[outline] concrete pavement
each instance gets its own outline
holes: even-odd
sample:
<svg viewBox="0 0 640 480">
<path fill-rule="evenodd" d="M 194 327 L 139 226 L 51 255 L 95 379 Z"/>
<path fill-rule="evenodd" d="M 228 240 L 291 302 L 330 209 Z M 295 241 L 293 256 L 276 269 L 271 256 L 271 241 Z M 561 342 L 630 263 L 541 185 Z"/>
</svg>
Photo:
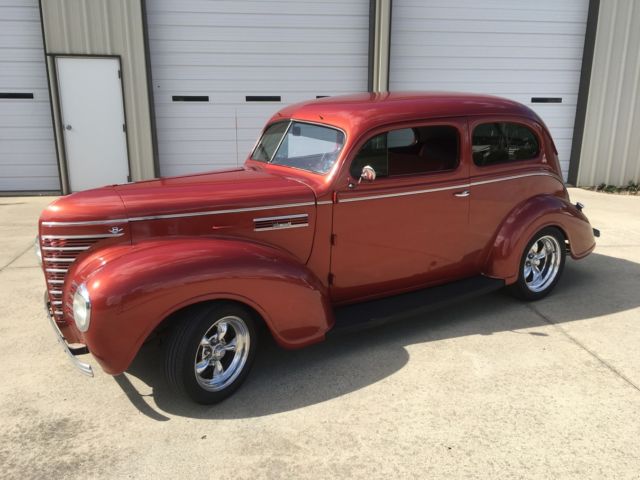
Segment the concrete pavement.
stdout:
<svg viewBox="0 0 640 480">
<path fill-rule="evenodd" d="M 98 370 L 93 380 L 76 373 L 57 344 L 42 311 L 43 278 L 32 251 L 37 214 L 52 198 L 0 198 L 0 469 L 4 478 L 204 478 L 471 478 L 640 478 L 640 197 L 617 196 L 571 189 L 572 200 L 585 203 L 585 213 L 602 232 L 596 252 L 581 262 L 568 261 L 564 276 L 553 295 L 536 304 L 521 303 L 499 292 L 474 302 L 291 353 L 264 344 L 248 381 L 231 399 L 214 407 L 201 407 L 173 397 L 164 387 L 155 345 L 146 346 L 129 373 L 115 379 Z"/>
</svg>

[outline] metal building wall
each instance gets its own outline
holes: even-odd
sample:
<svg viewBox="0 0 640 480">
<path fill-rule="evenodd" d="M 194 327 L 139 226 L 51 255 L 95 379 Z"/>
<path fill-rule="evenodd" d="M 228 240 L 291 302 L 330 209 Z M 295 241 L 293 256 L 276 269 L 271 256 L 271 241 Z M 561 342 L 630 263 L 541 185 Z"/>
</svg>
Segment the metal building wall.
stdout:
<svg viewBox="0 0 640 480">
<path fill-rule="evenodd" d="M 620 185 L 640 180 L 640 3 L 636 0 L 603 0 L 600 5 L 584 131 L 576 184 L 580 186 L 592 186 L 602 183 Z"/>
<path fill-rule="evenodd" d="M 156 171 L 153 138 L 153 121 L 147 72 L 147 60 L 144 29 L 145 21 L 143 0 L 40 0 L 51 93 L 54 111 L 56 142 L 61 148 L 63 139 L 58 116 L 57 90 L 53 73 L 54 54 L 105 55 L 121 55 L 127 130 L 132 181 L 153 178 Z M 66 165 L 62 161 L 63 179 L 66 178 Z"/>
</svg>

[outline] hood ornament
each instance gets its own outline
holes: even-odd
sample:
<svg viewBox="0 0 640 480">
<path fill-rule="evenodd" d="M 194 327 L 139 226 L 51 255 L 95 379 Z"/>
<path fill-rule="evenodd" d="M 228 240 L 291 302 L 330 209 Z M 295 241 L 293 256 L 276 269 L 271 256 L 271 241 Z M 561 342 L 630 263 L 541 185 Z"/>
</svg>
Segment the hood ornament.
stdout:
<svg viewBox="0 0 640 480">
<path fill-rule="evenodd" d="M 120 227 L 114 226 L 109 231 L 110 233 L 115 235 L 118 234 L 122 233 L 124 229 Z"/>
</svg>

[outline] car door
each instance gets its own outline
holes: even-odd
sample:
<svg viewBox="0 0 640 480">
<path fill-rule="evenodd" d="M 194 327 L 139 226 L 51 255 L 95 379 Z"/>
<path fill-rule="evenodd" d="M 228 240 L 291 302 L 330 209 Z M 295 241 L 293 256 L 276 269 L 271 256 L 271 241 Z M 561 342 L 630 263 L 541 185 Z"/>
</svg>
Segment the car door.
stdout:
<svg viewBox="0 0 640 480">
<path fill-rule="evenodd" d="M 467 126 L 464 120 L 448 119 L 443 121 L 417 122 L 375 131 L 354 150 L 345 164 L 342 176 L 344 187 L 337 189 L 334 209 L 331 263 L 331 294 L 334 302 L 341 303 L 415 289 L 473 275 L 472 268 L 466 260 L 471 247 L 467 241 L 469 202 L 468 190 L 469 152 Z M 377 173 L 374 181 L 357 181 L 364 166 L 371 166 Z"/>
</svg>

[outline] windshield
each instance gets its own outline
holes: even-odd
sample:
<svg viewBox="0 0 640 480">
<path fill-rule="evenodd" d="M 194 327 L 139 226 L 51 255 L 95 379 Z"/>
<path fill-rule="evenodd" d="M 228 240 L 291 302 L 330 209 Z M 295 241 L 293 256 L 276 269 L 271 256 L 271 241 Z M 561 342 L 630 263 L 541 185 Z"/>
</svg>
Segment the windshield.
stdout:
<svg viewBox="0 0 640 480">
<path fill-rule="evenodd" d="M 274 123 L 267 128 L 252 154 L 251 159 L 273 164 L 289 166 L 323 174 L 328 172 L 334 164 L 344 144 L 345 137 L 343 132 L 333 128 L 296 121 Z"/>
</svg>

